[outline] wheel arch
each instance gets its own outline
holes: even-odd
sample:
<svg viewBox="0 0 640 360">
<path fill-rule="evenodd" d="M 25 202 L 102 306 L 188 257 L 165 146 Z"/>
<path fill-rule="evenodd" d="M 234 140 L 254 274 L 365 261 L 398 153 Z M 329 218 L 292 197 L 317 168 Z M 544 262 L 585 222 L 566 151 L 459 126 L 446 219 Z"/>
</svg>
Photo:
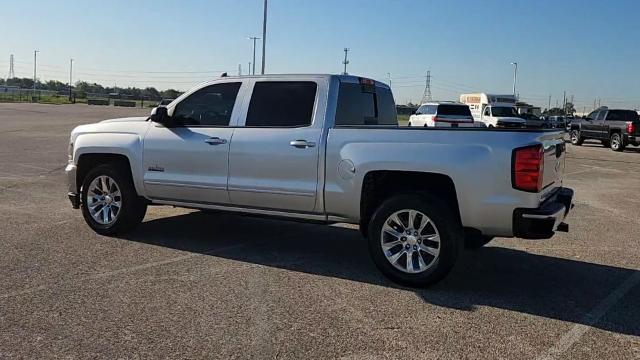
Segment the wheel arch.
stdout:
<svg viewBox="0 0 640 360">
<path fill-rule="evenodd" d="M 452 209 L 456 215 L 456 221 L 461 224 L 460 210 L 455 186 L 453 181 L 449 176 L 438 173 L 410 171 L 382 170 L 373 170 L 366 173 L 363 180 L 360 199 L 360 229 L 364 236 L 367 236 L 368 228 L 368 224 L 374 212 L 380 205 L 385 200 L 392 196 L 409 192 L 429 192 L 443 199 L 446 203 L 451 205 Z"/>
<path fill-rule="evenodd" d="M 77 164 L 76 183 L 79 191 L 86 176 L 91 170 L 97 166 L 105 164 L 113 164 L 120 165 L 123 169 L 127 169 L 129 172 L 129 176 L 133 176 L 133 170 L 131 166 L 131 160 L 126 155 L 117 153 L 109 153 L 89 152 L 80 154 L 76 163 Z M 134 180 L 134 186 L 138 194 L 140 194 L 140 189 L 136 186 L 136 182 Z"/>
</svg>

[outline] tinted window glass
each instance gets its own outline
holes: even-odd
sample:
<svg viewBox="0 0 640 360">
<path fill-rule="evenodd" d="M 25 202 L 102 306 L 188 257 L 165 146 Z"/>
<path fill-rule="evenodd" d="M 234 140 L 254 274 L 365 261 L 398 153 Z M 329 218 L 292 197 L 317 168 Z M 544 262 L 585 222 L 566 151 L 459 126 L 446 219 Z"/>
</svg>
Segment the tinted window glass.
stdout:
<svg viewBox="0 0 640 360">
<path fill-rule="evenodd" d="M 610 110 L 607 115 L 606 119 L 609 121 L 637 121 L 638 119 L 638 115 L 635 111 L 627 110 Z"/>
<path fill-rule="evenodd" d="M 174 110 L 173 117 L 177 125 L 188 126 L 228 126 L 236 99 L 241 83 L 227 83 L 211 85 L 201 89 L 190 95 L 179 103 Z"/>
<path fill-rule="evenodd" d="M 364 89 L 360 84 L 350 83 L 341 83 L 339 91 L 338 103 L 336 117 L 336 125 L 397 125 L 395 103 L 391 91 L 385 88 L 375 87 L 375 93 Z M 426 111 L 428 110 L 421 107 L 422 110 Z"/>
<path fill-rule="evenodd" d="M 443 104 L 438 106 L 438 115 L 450 115 L 467 116 L 471 116 L 471 113 L 469 107 L 465 105 L 455 105 Z"/>
<path fill-rule="evenodd" d="M 597 120 L 603 120 L 607 111 L 600 111 L 596 119 Z"/>
<path fill-rule="evenodd" d="M 493 106 L 492 109 L 492 113 L 494 117 L 517 117 L 518 115 L 513 107 L 499 107 Z"/>
<path fill-rule="evenodd" d="M 591 112 L 588 116 L 587 114 L 587 119 L 592 120 L 594 120 L 597 116 L 598 112 L 596 111 Z"/>
<path fill-rule="evenodd" d="M 490 108 L 488 107 L 486 107 L 484 111 L 484 115 L 486 116 L 490 116 Z"/>
<path fill-rule="evenodd" d="M 316 94 L 317 86 L 315 82 L 257 82 L 254 87 L 249 107 L 245 126 L 258 127 L 299 127 L 311 125 Z"/>
</svg>

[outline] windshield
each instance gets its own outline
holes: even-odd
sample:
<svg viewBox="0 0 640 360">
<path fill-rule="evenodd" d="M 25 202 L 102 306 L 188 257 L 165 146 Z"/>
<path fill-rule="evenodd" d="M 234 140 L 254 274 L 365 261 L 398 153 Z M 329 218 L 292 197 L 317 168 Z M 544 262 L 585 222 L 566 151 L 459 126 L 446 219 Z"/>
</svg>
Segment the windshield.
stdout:
<svg viewBox="0 0 640 360">
<path fill-rule="evenodd" d="M 497 117 L 517 117 L 518 115 L 513 107 L 492 107 L 492 116 Z"/>
</svg>

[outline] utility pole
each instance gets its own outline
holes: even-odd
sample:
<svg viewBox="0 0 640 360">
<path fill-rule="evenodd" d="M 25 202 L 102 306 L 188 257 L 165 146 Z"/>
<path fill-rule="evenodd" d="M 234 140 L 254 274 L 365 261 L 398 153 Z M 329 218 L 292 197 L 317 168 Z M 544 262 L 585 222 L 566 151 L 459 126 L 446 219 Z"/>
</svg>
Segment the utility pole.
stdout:
<svg viewBox="0 0 640 360">
<path fill-rule="evenodd" d="M 33 96 L 35 96 L 36 86 L 36 79 L 37 53 L 39 52 L 38 50 L 34 50 L 34 70 L 33 87 Z"/>
<path fill-rule="evenodd" d="M 253 65 L 252 74 L 255 75 L 255 66 L 256 48 L 256 40 L 258 40 L 261 38 L 257 37 L 248 37 L 248 39 L 253 41 Z M 251 71 L 251 66 L 250 64 L 249 71 Z"/>
<path fill-rule="evenodd" d="M 427 71 L 426 81 L 425 84 L 425 88 L 423 94 L 422 101 L 421 99 L 421 104 L 423 104 L 427 102 L 432 101 L 432 96 L 430 86 L 430 81 L 431 77 L 430 75 L 430 71 Z"/>
<path fill-rule="evenodd" d="M 548 102 L 548 108 L 546 109 L 550 110 L 551 106 L 551 97 L 553 96 L 549 95 Z"/>
<path fill-rule="evenodd" d="M 566 117 L 566 91 L 563 91 L 563 113 Z"/>
<path fill-rule="evenodd" d="M 516 96 L 516 89 L 517 77 L 518 63 L 516 62 L 511 62 L 511 65 L 514 65 L 514 69 L 513 86 L 513 95 Z"/>
<path fill-rule="evenodd" d="M 239 62 L 238 67 L 238 76 L 241 76 L 242 74 L 242 66 Z"/>
<path fill-rule="evenodd" d="M 70 59 L 70 63 L 69 80 L 69 101 L 73 100 L 72 99 L 72 77 L 73 63 L 73 59 Z"/>
<path fill-rule="evenodd" d="M 350 49 L 345 47 L 344 50 L 345 55 L 344 57 L 344 61 L 342 62 L 344 66 L 344 70 L 343 75 L 347 75 L 347 65 L 349 64 L 348 57 L 348 52 Z"/>
<path fill-rule="evenodd" d="M 9 74 L 7 79 L 11 79 L 15 77 L 14 66 L 14 56 L 12 53 L 10 56 L 9 70 Z"/>
<path fill-rule="evenodd" d="M 263 24 L 262 45 L 262 67 L 261 72 L 264 76 L 265 70 L 265 64 L 266 42 L 266 37 L 267 15 L 267 0 L 264 0 L 264 5 Z M 255 59 L 254 62 L 255 64 Z"/>
<path fill-rule="evenodd" d="M 389 72 L 387 73 L 388 79 L 388 84 L 390 88 L 391 86 L 391 73 Z"/>
</svg>

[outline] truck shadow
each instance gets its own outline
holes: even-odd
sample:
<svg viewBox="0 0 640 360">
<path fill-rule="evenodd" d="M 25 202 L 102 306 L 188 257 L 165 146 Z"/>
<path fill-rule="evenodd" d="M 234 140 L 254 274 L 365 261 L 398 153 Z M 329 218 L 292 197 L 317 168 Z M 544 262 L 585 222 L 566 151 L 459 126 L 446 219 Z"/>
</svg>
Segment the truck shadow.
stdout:
<svg viewBox="0 0 640 360">
<path fill-rule="evenodd" d="M 640 296 L 640 286 L 635 286 L 593 325 L 589 313 L 631 276 L 638 276 L 635 270 L 528 253 L 520 250 L 489 246 L 479 250 L 465 252 L 453 272 L 443 281 L 427 289 L 411 289 L 398 286 L 383 277 L 377 270 L 369 257 L 365 241 L 357 230 L 340 227 L 287 222 L 228 214 L 194 213 L 146 221 L 135 231 L 123 239 L 281 269 L 396 288 L 403 291 L 413 291 L 427 303 L 463 311 L 473 311 L 478 306 L 486 306 L 579 324 L 583 324 L 618 333 L 640 336 L 640 307 L 636 305 Z M 240 247 L 226 247 L 240 244 Z"/>
</svg>

